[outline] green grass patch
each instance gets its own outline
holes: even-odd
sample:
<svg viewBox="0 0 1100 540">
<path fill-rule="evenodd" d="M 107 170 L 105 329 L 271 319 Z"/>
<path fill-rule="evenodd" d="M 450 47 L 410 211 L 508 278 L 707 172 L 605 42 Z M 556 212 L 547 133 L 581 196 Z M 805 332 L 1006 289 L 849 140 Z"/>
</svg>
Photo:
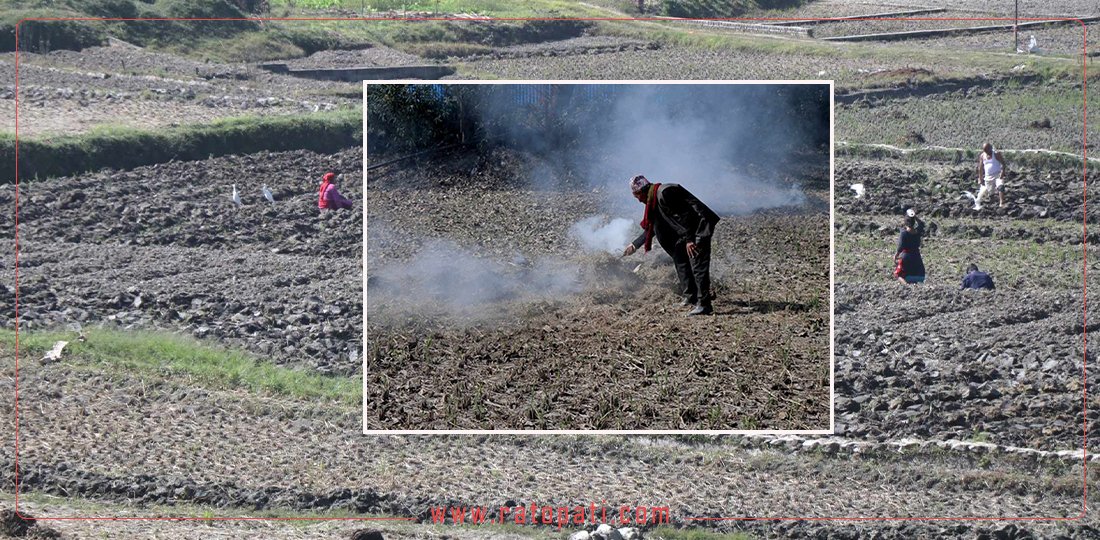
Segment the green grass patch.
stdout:
<svg viewBox="0 0 1100 540">
<path fill-rule="evenodd" d="M 968 264 L 975 263 L 984 270 L 993 274 L 998 290 L 1027 289 L 1081 290 L 1083 282 L 1083 246 L 1054 243 L 1037 243 L 1033 240 L 1012 241 L 1003 239 L 931 237 L 923 243 L 921 250 L 927 271 L 927 284 L 959 286 Z M 891 282 L 893 266 L 891 255 L 895 252 L 897 234 L 875 235 L 867 233 L 836 233 L 835 240 L 835 274 L 837 283 Z M 1100 248 L 1090 248 L 1090 259 L 1100 258 Z M 1015 263 L 1022 260 L 1030 261 L 1026 267 Z M 948 220 L 937 220 L 940 227 L 944 227 Z"/>
<path fill-rule="evenodd" d="M 364 13 L 413 11 L 443 14 L 475 14 L 503 18 L 539 17 L 555 15 L 565 17 L 574 17 L 594 14 L 593 10 L 574 0 L 527 0 L 523 1 L 505 0 L 272 0 L 271 4 L 273 11 L 288 10 L 326 10 L 341 9 Z"/>
<path fill-rule="evenodd" d="M 874 159 L 894 158 L 912 162 L 954 163 L 976 162 L 980 148 L 892 148 L 879 146 L 880 143 L 857 143 L 847 142 L 835 146 L 835 155 L 839 157 Z M 1081 168 L 1083 158 L 1072 153 L 1046 152 L 1028 152 L 1008 150 L 999 150 L 1013 166 L 1052 168 Z M 1090 162 L 1097 160 L 1090 157 Z"/>
<path fill-rule="evenodd" d="M 165 44 L 160 48 L 167 52 L 223 63 L 246 62 L 256 62 L 297 58 L 311 54 L 296 42 L 292 34 L 274 31 L 241 33 L 233 36 L 221 38 L 211 38 L 192 41 L 191 40 Z"/>
<path fill-rule="evenodd" d="M 44 52 L 61 49 L 78 49 L 104 43 L 108 35 L 144 46 L 160 46 L 193 42 L 200 38 L 229 38 L 239 34 L 260 31 L 260 25 L 253 21 L 164 21 L 134 22 L 112 21 L 39 21 L 24 21 L 18 25 L 20 48 L 25 51 Z M 0 0 L 0 51 L 14 51 L 17 22 L 26 19 L 65 18 L 210 18 L 243 19 L 249 15 L 224 0 Z"/>
<path fill-rule="evenodd" d="M 19 179 L 62 176 L 105 168 L 126 169 L 173 160 L 197 160 L 220 155 L 303 149 L 327 153 L 362 144 L 362 108 L 353 109 L 303 115 L 263 117 L 247 116 L 219 120 L 212 123 L 151 130 L 107 126 L 97 128 L 86 134 L 35 139 L 20 138 L 19 146 Z M 8 182 L 15 181 L 15 139 L 9 134 L 0 136 L 0 178 Z"/>
<path fill-rule="evenodd" d="M 324 49 L 362 47 L 369 43 L 353 32 L 346 36 L 340 33 L 313 33 L 301 30 L 301 23 L 260 22 L 245 20 L 197 21 L 91 21 L 23 21 L 19 26 L 19 44 L 22 51 L 41 52 L 63 49 L 77 50 L 106 43 L 108 37 L 114 37 L 141 46 L 206 60 L 225 62 L 249 62 L 300 57 Z M 221 0 L 0 0 L 0 51 L 15 50 L 16 24 L 25 19 L 68 18 L 208 18 L 245 19 L 253 15 L 237 8 L 235 4 Z M 292 12 L 285 10 L 263 14 L 269 16 L 289 16 Z M 355 28 L 355 22 L 347 21 L 345 29 Z"/>
<path fill-rule="evenodd" d="M 914 133 L 921 136 L 915 139 L 923 144 L 950 147 L 968 147 L 977 150 L 981 142 L 991 140 L 1001 149 L 1045 149 L 1080 154 L 1084 128 L 1083 113 L 1085 95 L 1077 83 L 1037 84 L 1024 85 L 1007 81 L 983 93 L 963 98 L 955 94 L 941 94 L 883 101 L 836 106 L 835 125 L 838 138 L 851 143 L 881 143 L 914 147 Z M 1014 154 L 1010 159 L 1039 160 L 1048 163 L 1068 161 L 1051 155 L 1033 154 Z"/>
<path fill-rule="evenodd" d="M 65 362 L 85 363 L 141 373 L 185 377 L 194 383 L 226 388 L 242 388 L 252 392 L 287 396 L 304 399 L 323 399 L 358 405 L 362 399 L 362 377 L 348 378 L 328 377 L 302 370 L 280 367 L 243 352 L 202 342 L 190 337 L 162 332 L 129 332 L 101 329 L 87 330 L 87 342 L 78 342 L 73 332 L 19 332 L 20 353 L 26 357 L 38 357 L 60 340 L 70 341 L 62 356 Z M 0 344 L 14 348 L 15 332 L 0 328 Z"/>
</svg>

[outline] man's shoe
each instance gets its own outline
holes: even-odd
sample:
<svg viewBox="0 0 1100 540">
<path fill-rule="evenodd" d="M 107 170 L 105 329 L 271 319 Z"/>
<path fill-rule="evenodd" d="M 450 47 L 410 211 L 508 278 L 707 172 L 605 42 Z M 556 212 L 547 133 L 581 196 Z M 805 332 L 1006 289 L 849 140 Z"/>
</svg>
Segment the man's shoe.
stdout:
<svg viewBox="0 0 1100 540">
<path fill-rule="evenodd" d="M 707 315 L 712 314 L 713 310 L 712 306 L 708 305 L 697 305 L 693 310 L 688 313 L 688 316 Z"/>
<path fill-rule="evenodd" d="M 688 299 L 684 299 L 680 302 L 679 306 L 682 307 L 686 307 L 693 306 L 697 304 L 697 300 Z"/>
</svg>

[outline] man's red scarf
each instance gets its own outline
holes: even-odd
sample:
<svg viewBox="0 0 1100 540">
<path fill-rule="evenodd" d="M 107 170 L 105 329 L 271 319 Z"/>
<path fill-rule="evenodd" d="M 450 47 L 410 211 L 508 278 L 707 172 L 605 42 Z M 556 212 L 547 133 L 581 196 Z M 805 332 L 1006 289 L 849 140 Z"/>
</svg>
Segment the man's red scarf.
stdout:
<svg viewBox="0 0 1100 540">
<path fill-rule="evenodd" d="M 645 233 L 644 252 L 647 252 L 651 250 L 652 239 L 654 232 L 655 221 L 650 219 L 651 211 L 655 211 L 657 204 L 657 191 L 661 184 L 652 184 L 649 193 L 643 218 L 640 224 Z"/>
</svg>

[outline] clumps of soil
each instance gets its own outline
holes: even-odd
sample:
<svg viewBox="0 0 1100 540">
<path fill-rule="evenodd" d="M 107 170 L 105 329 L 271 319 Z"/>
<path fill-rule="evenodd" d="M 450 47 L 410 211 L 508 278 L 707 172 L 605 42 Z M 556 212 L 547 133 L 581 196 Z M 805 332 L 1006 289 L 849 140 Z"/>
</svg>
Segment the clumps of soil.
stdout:
<svg viewBox="0 0 1100 540">
<path fill-rule="evenodd" d="M 1030 122 L 1027 126 L 1034 129 L 1052 129 L 1052 123 L 1050 118 L 1043 118 L 1043 119 Z"/>
<path fill-rule="evenodd" d="M 906 67 L 907 68 L 889 69 L 874 71 L 867 75 L 867 79 L 875 79 L 887 81 L 895 81 L 909 85 L 918 84 L 933 77 L 933 73 L 930 69 Z"/>
<path fill-rule="evenodd" d="M 368 529 L 360 529 L 353 532 L 350 536 L 350 540 L 383 540 L 384 538 L 381 531 Z"/>
<path fill-rule="evenodd" d="M 361 336 L 361 266 L 363 219 L 361 183 L 362 150 L 353 149 L 326 155 L 303 151 L 255 154 L 186 162 L 173 162 L 126 171 L 102 171 L 83 175 L 25 183 L 20 186 L 20 239 L 28 254 L 20 273 L 21 329 L 59 328 L 74 322 L 179 331 L 201 338 L 213 338 L 283 364 L 305 364 L 325 372 L 355 373 L 360 366 L 347 360 L 348 347 Z M 338 189 L 357 204 L 353 209 L 319 213 L 316 192 L 320 174 L 329 168 L 348 172 Z M 14 189 L 0 189 L 0 205 L 14 206 Z M 14 303 L 14 291 L 0 291 L 0 305 L 9 307 Z M 244 203 L 236 208 L 228 196 L 234 183 Z M 260 191 L 265 183 L 274 193 L 275 203 L 266 202 Z M 15 234 L 12 226 L 0 226 L 4 233 Z"/>
<path fill-rule="evenodd" d="M 925 137 L 919 132 L 911 130 L 904 135 L 899 137 L 896 142 L 899 146 L 909 146 L 927 143 Z"/>
<path fill-rule="evenodd" d="M 531 44 L 514 45 L 506 47 L 488 48 L 482 51 L 475 49 L 468 49 L 467 59 L 502 59 L 535 58 L 619 53 L 629 51 L 645 51 L 661 49 L 661 44 L 657 42 L 607 36 L 583 36 L 570 39 Z"/>
<path fill-rule="evenodd" d="M 25 536 L 28 530 L 36 525 L 36 520 L 30 516 L 21 516 L 13 510 L 4 510 L 0 512 L 0 532 L 6 536 L 15 537 L 21 537 Z"/>
<path fill-rule="evenodd" d="M 18 538 L 37 538 L 41 539 L 54 538 L 60 538 L 61 534 L 52 529 L 39 526 L 35 518 L 25 513 L 21 515 L 13 510 L 5 509 L 0 512 L 0 536 Z"/>
<path fill-rule="evenodd" d="M 636 260 L 628 260 L 616 255 L 600 253 L 591 256 L 590 265 L 586 270 L 587 277 L 585 281 L 591 284 L 601 284 L 606 287 L 625 289 L 631 289 L 640 285 L 642 281 L 638 274 L 633 269 L 644 266 Z"/>
<path fill-rule="evenodd" d="M 930 69 L 906 67 L 906 68 L 895 69 L 878 72 L 878 75 L 885 76 L 905 76 L 909 77 L 926 76 L 930 76 L 934 74 Z"/>
<path fill-rule="evenodd" d="M 422 58 L 380 45 L 376 45 L 368 48 L 357 50 L 326 50 L 315 53 L 305 58 L 295 59 L 286 61 L 287 66 L 293 69 L 308 69 L 350 67 L 381 67 L 414 65 L 423 63 Z"/>
<path fill-rule="evenodd" d="M 856 215 L 876 214 L 901 216 L 908 207 L 916 207 L 923 216 L 935 218 L 985 217 L 994 216 L 1027 220 L 1051 218 L 1061 221 L 1081 221 L 1084 216 L 1081 194 L 1083 186 L 1079 168 L 1024 167 L 1011 168 L 1006 175 L 1006 208 L 986 204 L 981 210 L 974 210 L 972 201 L 963 196 L 964 191 L 976 191 L 977 178 L 974 168 L 967 159 L 958 165 L 929 168 L 888 161 L 877 162 L 841 160 L 837 162 L 835 175 L 837 186 L 847 186 L 861 182 L 866 188 L 866 196 L 857 199 L 849 189 L 838 189 L 836 193 L 836 210 L 839 214 Z"/>
<path fill-rule="evenodd" d="M 555 252 L 577 271 L 579 289 L 571 294 L 528 301 L 504 301 L 488 304 L 490 321 L 437 315 L 438 303 L 422 307 L 429 315 L 405 315 L 400 304 L 385 305 L 372 295 L 368 325 L 366 421 L 370 429 L 418 426 L 429 428 L 616 429 L 662 426 L 715 429 L 736 426 L 807 429 L 827 423 L 827 398 L 828 327 L 827 276 L 828 246 L 822 214 L 811 215 L 727 217 L 715 231 L 712 289 L 720 295 L 712 318 L 688 318 L 677 294 L 675 272 L 669 260 L 658 252 L 626 258 L 610 253 L 571 255 L 564 244 Z M 525 227 L 485 233 L 475 217 L 451 213 L 451 231 L 470 230 L 501 243 L 530 237 Z M 799 284 L 797 291 L 755 285 L 764 276 L 772 276 L 781 270 L 790 282 Z M 582 391 L 576 381 L 615 380 L 613 392 Z M 513 194 L 513 220 L 537 219 L 538 214 L 522 211 L 527 205 Z M 414 230 L 409 213 L 391 215 L 396 230 Z M 480 197 L 467 192 L 436 193 L 435 197 Z M 797 395 L 797 399 L 770 401 L 774 396 Z"/>
<path fill-rule="evenodd" d="M 471 153 L 464 147 L 451 148 L 429 153 L 372 170 L 368 176 L 368 184 L 371 189 L 450 189 L 454 188 L 484 190 L 537 189 L 552 187 L 557 189 L 587 187 L 587 180 L 569 171 L 565 171 L 536 155 L 498 146 Z M 414 153 L 408 151 L 382 154 L 372 154 L 368 165 L 382 164 Z"/>
</svg>

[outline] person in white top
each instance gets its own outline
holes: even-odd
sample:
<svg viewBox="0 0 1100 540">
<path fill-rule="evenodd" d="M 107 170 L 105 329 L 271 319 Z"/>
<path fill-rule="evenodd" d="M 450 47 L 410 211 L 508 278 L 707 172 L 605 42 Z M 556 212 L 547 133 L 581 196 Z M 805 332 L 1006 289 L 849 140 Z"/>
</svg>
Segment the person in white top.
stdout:
<svg viewBox="0 0 1100 540">
<path fill-rule="evenodd" d="M 996 151 L 991 143 L 986 142 L 983 147 L 983 151 L 979 158 L 977 170 L 979 188 L 977 200 L 982 201 L 989 190 L 993 190 L 998 195 L 1000 206 L 1004 208 L 1003 185 L 1004 174 L 1007 170 L 1007 166 L 1002 154 Z"/>
</svg>

